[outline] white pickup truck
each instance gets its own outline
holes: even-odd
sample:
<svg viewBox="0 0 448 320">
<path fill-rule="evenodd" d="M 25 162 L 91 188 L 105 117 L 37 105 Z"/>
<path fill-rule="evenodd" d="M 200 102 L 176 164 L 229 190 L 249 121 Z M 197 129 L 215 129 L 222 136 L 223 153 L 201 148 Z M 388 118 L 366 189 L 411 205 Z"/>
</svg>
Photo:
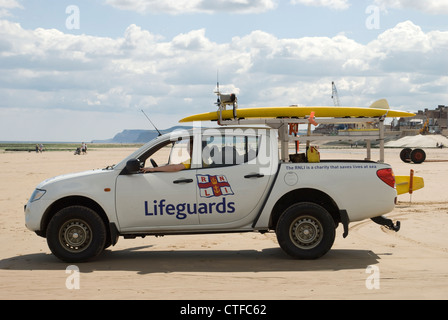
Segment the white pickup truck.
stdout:
<svg viewBox="0 0 448 320">
<path fill-rule="evenodd" d="M 290 256 L 300 259 L 317 259 L 330 250 L 335 238 L 335 230 L 340 223 L 344 229 L 343 237 L 347 236 L 349 223 L 371 218 L 376 222 L 398 231 L 399 225 L 381 216 L 394 209 L 397 194 L 393 172 L 389 165 L 368 160 L 323 160 L 316 162 L 286 159 L 287 151 L 278 152 L 284 131 L 280 128 L 219 127 L 219 128 L 182 130 L 163 135 L 149 142 L 117 164 L 101 169 L 59 176 L 44 181 L 37 186 L 25 207 L 26 226 L 40 236 L 45 237 L 53 254 L 65 262 L 81 262 L 93 258 L 111 245 L 115 245 L 119 237 L 130 238 L 151 235 L 179 235 L 209 233 L 256 232 L 275 232 L 280 246 Z M 161 165 L 185 163 L 185 169 L 173 172 L 143 172 L 142 168 L 155 167 Z"/>
</svg>

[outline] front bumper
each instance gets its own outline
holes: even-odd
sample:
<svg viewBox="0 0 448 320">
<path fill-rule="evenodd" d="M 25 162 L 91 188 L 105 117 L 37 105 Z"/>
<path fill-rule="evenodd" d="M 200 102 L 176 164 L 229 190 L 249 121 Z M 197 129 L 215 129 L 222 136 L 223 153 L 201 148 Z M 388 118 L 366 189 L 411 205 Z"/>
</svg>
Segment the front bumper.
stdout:
<svg viewBox="0 0 448 320">
<path fill-rule="evenodd" d="M 37 233 L 37 232 L 41 231 L 42 226 L 41 222 L 45 211 L 49 204 L 46 200 L 41 199 L 33 202 L 28 202 L 25 206 L 24 204 L 25 224 L 26 228 Z"/>
</svg>

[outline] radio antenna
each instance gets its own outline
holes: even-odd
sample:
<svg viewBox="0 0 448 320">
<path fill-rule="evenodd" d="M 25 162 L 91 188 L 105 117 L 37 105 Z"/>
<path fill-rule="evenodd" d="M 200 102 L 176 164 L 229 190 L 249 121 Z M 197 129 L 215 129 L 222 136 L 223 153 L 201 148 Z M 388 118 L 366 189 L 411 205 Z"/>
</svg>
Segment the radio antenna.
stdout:
<svg viewBox="0 0 448 320">
<path fill-rule="evenodd" d="M 217 96 L 217 103 L 216 103 L 218 106 L 219 108 L 220 102 L 220 97 L 219 82 L 219 70 L 217 70 L 217 92 L 216 90 Z"/>
<path fill-rule="evenodd" d="M 142 108 L 141 110 L 142 112 L 151 124 L 156 130 L 157 131 L 159 136 L 163 135 L 161 133 L 149 118 L 143 110 Z"/>
</svg>

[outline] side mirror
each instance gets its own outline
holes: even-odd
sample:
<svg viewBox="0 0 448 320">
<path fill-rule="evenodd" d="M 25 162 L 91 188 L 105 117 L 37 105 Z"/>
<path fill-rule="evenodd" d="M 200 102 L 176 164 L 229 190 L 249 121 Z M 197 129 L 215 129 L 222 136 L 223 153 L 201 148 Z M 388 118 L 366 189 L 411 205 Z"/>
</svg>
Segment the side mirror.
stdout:
<svg viewBox="0 0 448 320">
<path fill-rule="evenodd" d="M 126 166 L 126 170 L 128 174 L 132 174 L 137 173 L 140 171 L 140 161 L 137 159 L 131 159 L 127 161 Z"/>
</svg>

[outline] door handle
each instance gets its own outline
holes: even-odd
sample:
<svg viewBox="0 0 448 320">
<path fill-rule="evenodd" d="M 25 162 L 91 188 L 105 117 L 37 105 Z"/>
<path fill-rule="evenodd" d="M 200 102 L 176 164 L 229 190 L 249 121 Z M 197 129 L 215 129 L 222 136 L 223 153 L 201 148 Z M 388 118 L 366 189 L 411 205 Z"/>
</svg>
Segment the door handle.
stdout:
<svg viewBox="0 0 448 320">
<path fill-rule="evenodd" d="M 174 180 L 173 182 L 174 184 L 187 183 L 192 183 L 193 181 L 193 179 L 181 179 L 177 180 Z"/>
<path fill-rule="evenodd" d="M 253 174 L 245 175 L 244 178 L 260 178 L 264 177 L 264 174 L 263 174 L 255 173 L 257 174 Z"/>
</svg>

